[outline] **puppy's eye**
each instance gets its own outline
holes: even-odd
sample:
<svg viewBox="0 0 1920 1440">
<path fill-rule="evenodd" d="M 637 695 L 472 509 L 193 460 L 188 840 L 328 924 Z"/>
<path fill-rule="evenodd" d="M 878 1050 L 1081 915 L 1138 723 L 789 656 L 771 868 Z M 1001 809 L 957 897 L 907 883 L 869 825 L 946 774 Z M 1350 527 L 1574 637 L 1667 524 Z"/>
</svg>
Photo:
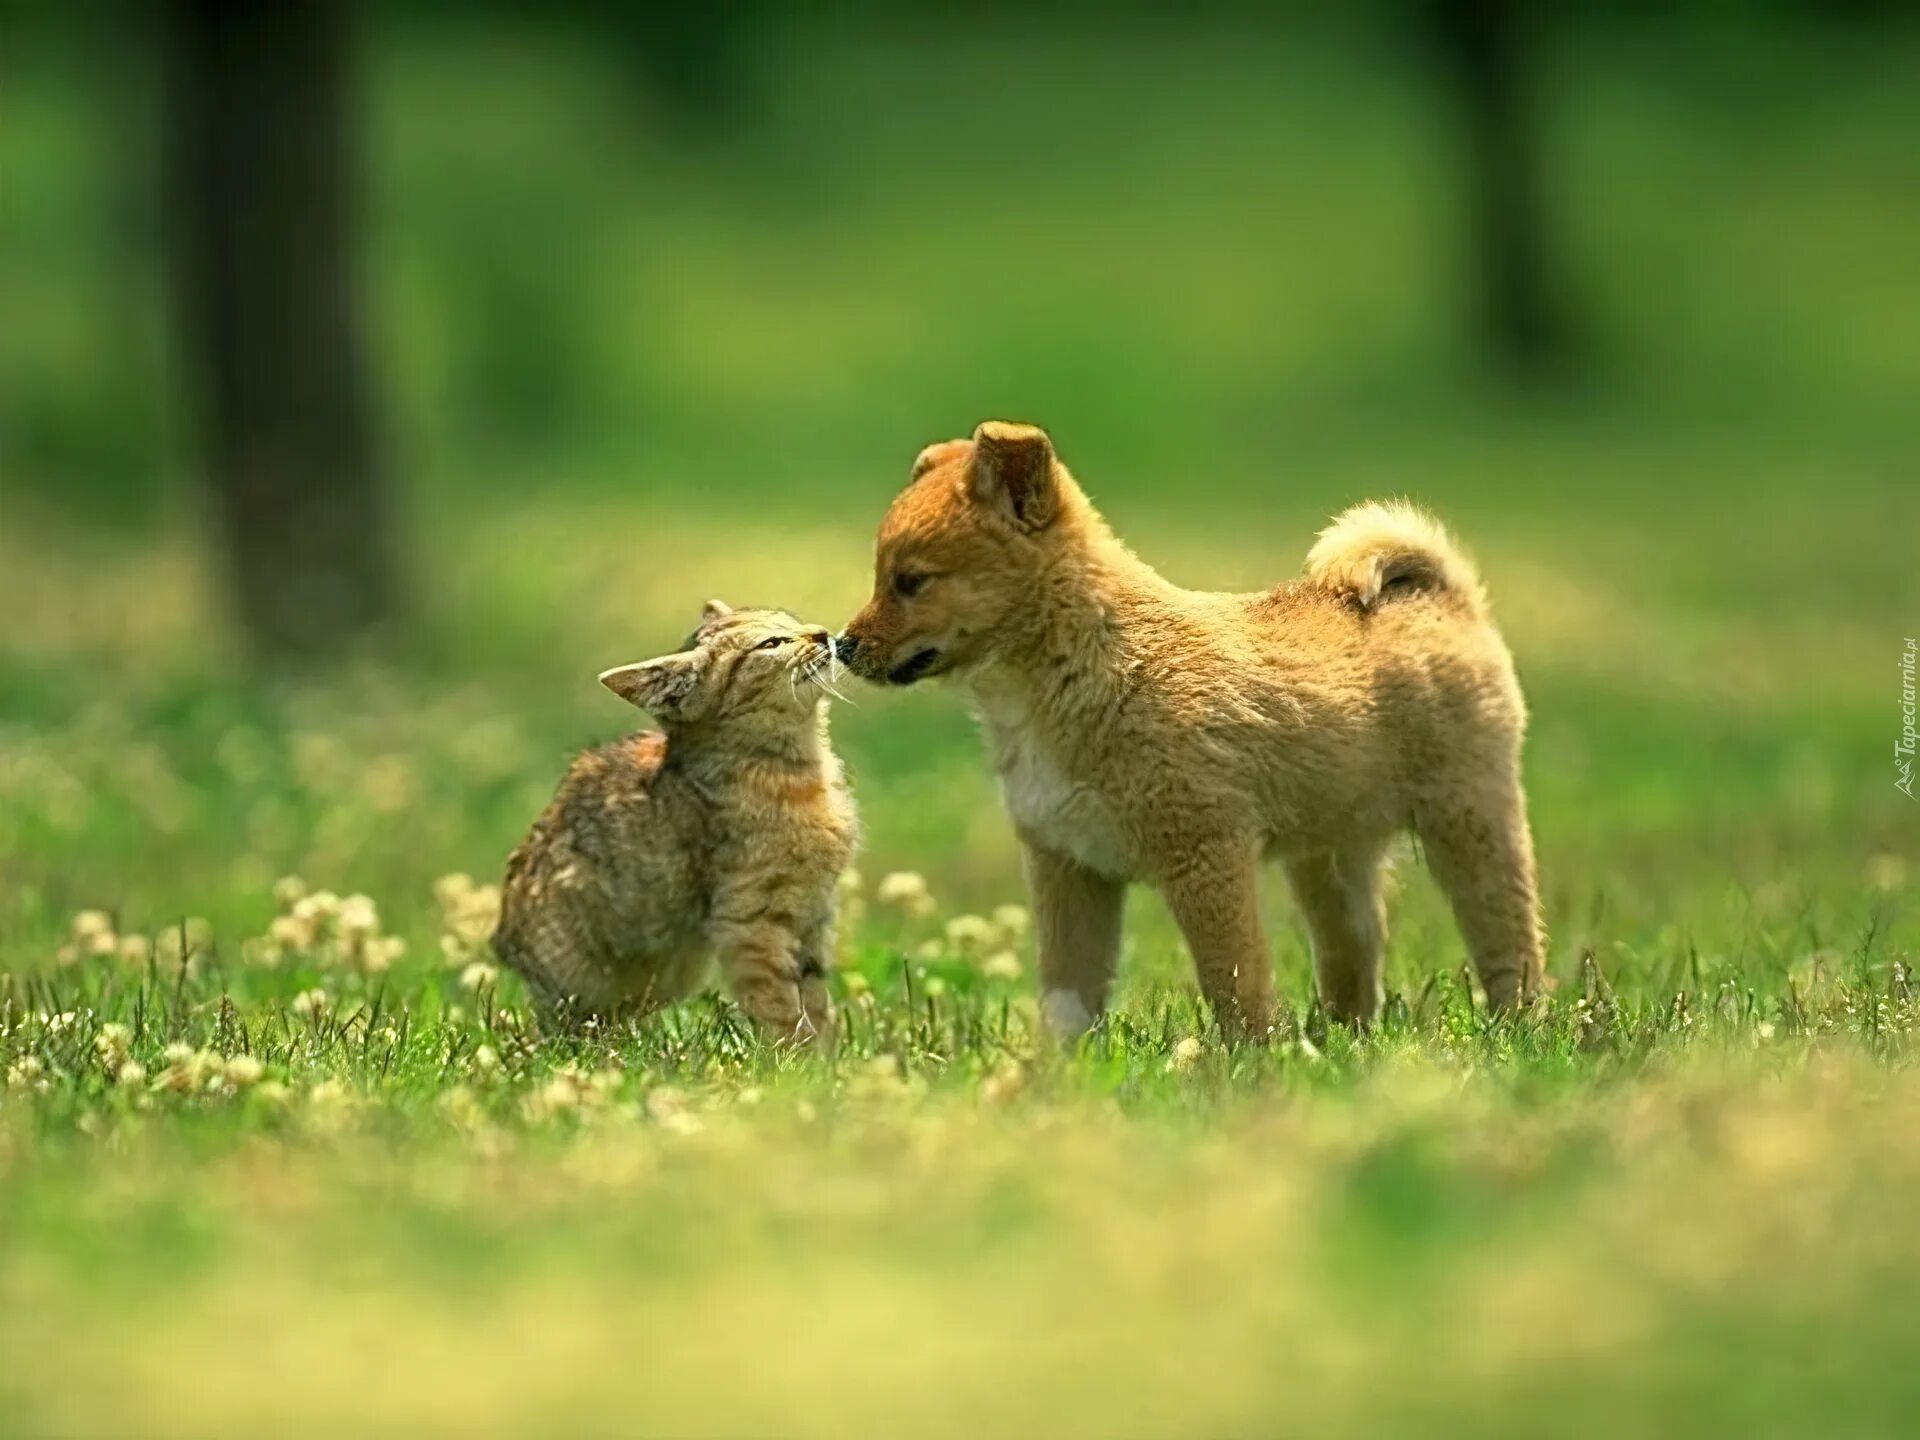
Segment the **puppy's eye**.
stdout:
<svg viewBox="0 0 1920 1440">
<path fill-rule="evenodd" d="M 893 580 L 893 588 L 896 594 L 902 598 L 911 598 L 923 589 L 931 577 L 923 572 L 903 572 L 896 573 Z"/>
<path fill-rule="evenodd" d="M 764 640 L 753 648 L 757 651 L 765 651 L 774 649 L 786 643 L 786 637 L 774 636 Z"/>
</svg>

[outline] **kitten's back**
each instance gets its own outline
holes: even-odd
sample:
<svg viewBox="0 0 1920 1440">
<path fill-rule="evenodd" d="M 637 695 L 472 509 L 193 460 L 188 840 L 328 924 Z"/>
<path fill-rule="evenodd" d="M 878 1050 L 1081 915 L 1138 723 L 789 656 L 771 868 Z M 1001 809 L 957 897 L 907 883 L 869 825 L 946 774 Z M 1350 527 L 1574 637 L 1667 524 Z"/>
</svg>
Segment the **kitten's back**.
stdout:
<svg viewBox="0 0 1920 1440">
<path fill-rule="evenodd" d="M 508 861 L 502 892 L 502 918 L 494 939 L 495 951 L 550 1002 L 568 996 L 600 1007 L 635 998 L 626 992 L 623 961 L 643 953 L 671 949 L 678 932 L 695 930 L 699 917 L 672 914 L 672 897 L 691 895 L 691 859 L 680 845 L 672 804 L 660 804 L 659 781 L 667 756 L 667 737 L 659 732 L 644 732 L 584 751 L 573 758 L 552 799 Z M 661 973 L 655 984 L 666 988 L 679 978 Z"/>
</svg>

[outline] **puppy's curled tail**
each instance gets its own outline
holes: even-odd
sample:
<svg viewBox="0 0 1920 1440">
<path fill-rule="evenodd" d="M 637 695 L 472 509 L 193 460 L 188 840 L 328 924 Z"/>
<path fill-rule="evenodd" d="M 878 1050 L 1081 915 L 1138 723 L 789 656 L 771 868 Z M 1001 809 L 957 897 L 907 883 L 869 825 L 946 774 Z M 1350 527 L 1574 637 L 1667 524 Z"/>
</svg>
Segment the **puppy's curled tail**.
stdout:
<svg viewBox="0 0 1920 1440">
<path fill-rule="evenodd" d="M 1454 598 L 1476 617 L 1486 614 L 1485 592 L 1473 565 L 1438 521 L 1408 501 L 1366 502 L 1344 511 L 1320 534 L 1305 563 L 1308 580 L 1347 596 L 1360 608 L 1367 611 L 1398 595 L 1426 593 Z"/>
</svg>

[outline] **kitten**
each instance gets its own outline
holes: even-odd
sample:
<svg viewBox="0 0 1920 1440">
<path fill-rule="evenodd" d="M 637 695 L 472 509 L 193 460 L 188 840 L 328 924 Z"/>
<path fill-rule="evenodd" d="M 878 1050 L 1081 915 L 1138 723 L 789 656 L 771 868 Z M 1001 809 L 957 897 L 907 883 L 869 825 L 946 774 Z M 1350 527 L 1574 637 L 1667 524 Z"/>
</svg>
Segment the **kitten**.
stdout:
<svg viewBox="0 0 1920 1440">
<path fill-rule="evenodd" d="M 832 1035 L 833 1013 L 825 982 L 831 960 L 835 883 L 856 845 L 856 811 L 827 736 L 827 698 L 836 664 L 830 633 L 775 610 L 734 609 L 714 600 L 680 652 L 605 672 L 599 679 L 616 694 L 653 714 L 663 727 L 584 752 L 572 762 L 553 800 L 508 862 L 494 950 L 526 978 L 544 1004 L 579 1014 L 635 1013 L 684 998 L 702 987 L 715 958 L 735 1000 L 771 1040 L 797 1042 Z"/>
</svg>

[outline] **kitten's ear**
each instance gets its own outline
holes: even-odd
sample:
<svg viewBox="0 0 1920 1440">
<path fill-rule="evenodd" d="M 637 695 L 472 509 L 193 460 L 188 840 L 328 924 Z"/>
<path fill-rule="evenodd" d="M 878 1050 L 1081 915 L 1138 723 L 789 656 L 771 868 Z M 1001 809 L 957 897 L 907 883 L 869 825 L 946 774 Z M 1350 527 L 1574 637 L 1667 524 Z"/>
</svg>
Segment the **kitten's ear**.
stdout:
<svg viewBox="0 0 1920 1440">
<path fill-rule="evenodd" d="M 698 659 L 692 654 L 674 654 L 640 663 L 609 669 L 598 676 L 600 683 L 622 699 L 657 716 L 664 717 L 675 714 L 696 688 L 699 672 Z"/>
<path fill-rule="evenodd" d="M 1045 431 L 1035 426 L 1013 422 L 987 421 L 979 425 L 974 434 L 974 456 L 969 475 L 970 490 L 976 502 L 999 513 L 1025 531 L 1039 531 L 1052 522 L 1058 512 L 1060 487 L 1053 447 Z"/>
<path fill-rule="evenodd" d="M 701 621 L 703 625 L 725 618 L 733 613 L 733 608 L 723 601 L 716 598 L 706 602 L 701 613 Z"/>
<path fill-rule="evenodd" d="M 909 485 L 932 469 L 946 464 L 968 453 L 972 447 L 972 441 L 963 439 L 955 439 L 928 445 L 918 454 L 910 470 Z"/>
</svg>

